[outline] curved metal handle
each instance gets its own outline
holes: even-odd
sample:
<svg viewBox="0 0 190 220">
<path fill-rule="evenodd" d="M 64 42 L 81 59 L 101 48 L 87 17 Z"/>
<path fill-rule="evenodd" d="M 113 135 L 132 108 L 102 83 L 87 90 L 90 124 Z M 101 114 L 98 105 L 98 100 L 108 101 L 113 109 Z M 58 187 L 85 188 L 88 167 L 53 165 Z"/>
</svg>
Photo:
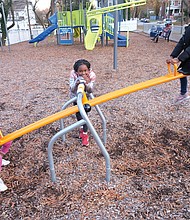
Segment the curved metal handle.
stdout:
<svg viewBox="0 0 190 220">
<path fill-rule="evenodd" d="M 178 68 L 177 64 L 174 64 L 174 75 L 175 77 L 178 73 L 177 68 Z"/>
<path fill-rule="evenodd" d="M 168 67 L 168 71 L 169 75 L 174 75 L 175 77 L 178 73 L 179 74 L 177 70 L 178 67 L 177 64 L 172 65 L 174 66 L 174 72 L 172 72 L 171 67 L 171 63 L 168 63 L 167 66 Z"/>
</svg>

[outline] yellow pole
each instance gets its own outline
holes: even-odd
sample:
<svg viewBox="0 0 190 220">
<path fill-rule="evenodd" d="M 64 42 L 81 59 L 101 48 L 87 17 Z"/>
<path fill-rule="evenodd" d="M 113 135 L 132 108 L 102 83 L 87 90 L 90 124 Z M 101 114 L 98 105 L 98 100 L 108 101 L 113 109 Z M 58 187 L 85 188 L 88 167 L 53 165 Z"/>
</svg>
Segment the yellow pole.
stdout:
<svg viewBox="0 0 190 220">
<path fill-rule="evenodd" d="M 3 138 L 3 135 L 0 129 L 0 138 Z"/>
</svg>

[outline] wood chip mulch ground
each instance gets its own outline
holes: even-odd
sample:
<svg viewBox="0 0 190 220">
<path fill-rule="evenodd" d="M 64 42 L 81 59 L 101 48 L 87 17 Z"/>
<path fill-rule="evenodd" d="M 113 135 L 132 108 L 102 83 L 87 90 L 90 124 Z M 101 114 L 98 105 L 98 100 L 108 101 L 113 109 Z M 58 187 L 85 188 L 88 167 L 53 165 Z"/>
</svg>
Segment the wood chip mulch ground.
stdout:
<svg viewBox="0 0 190 220">
<path fill-rule="evenodd" d="M 12 148 L 5 158 L 11 161 L 10 165 L 3 168 L 0 174 L 9 190 L 0 193 L 0 220 L 26 220 L 30 219 L 41 220 L 81 220 L 86 219 L 95 220 L 154 219 L 175 220 L 190 219 L 190 100 L 177 105 L 173 102 L 179 93 L 179 80 L 176 80 L 121 97 L 99 105 L 107 121 L 107 139 L 106 148 L 111 158 L 111 180 L 108 184 L 105 180 L 105 160 L 91 134 L 89 147 L 82 147 L 78 135 L 77 128 L 67 134 L 65 144 L 61 139 L 56 142 L 53 149 L 53 153 L 57 182 L 52 184 L 50 174 L 47 151 L 47 147 L 50 140 L 60 129 L 60 123 L 57 121 L 25 135 L 13 141 Z M 55 113 L 60 111 L 62 106 L 69 98 L 69 87 L 68 83 L 70 71 L 76 59 L 84 58 L 90 61 L 97 77 L 94 93 L 95 97 L 144 81 L 167 74 L 167 67 L 165 62 L 176 43 L 160 39 L 157 44 L 151 41 L 149 37 L 136 33 L 130 33 L 129 48 L 118 47 L 118 69 L 113 71 L 114 43 L 110 41 L 108 46 L 97 45 L 93 51 L 85 50 L 84 45 L 77 40 L 70 46 L 57 45 L 56 40 L 52 38 L 45 39 L 35 47 L 27 42 L 11 45 L 11 52 L 6 48 L 0 51 L 0 66 L 1 72 L 0 95 L 0 122 L 2 130 L 5 135 Z M 102 137 L 102 127 L 100 117 L 93 107 L 89 117 L 98 134 Z M 75 116 L 71 116 L 65 119 L 66 126 L 76 122 Z"/>
</svg>

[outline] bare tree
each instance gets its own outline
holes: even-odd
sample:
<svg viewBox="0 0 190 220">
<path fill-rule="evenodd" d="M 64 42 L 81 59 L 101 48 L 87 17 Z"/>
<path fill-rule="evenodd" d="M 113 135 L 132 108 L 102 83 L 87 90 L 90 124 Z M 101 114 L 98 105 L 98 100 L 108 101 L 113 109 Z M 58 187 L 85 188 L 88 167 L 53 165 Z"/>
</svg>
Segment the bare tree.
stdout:
<svg viewBox="0 0 190 220">
<path fill-rule="evenodd" d="M 150 6 L 150 8 L 154 10 L 156 16 L 158 17 L 159 15 L 160 9 L 162 2 L 158 0 L 148 0 L 147 3 L 148 6 Z"/>
<path fill-rule="evenodd" d="M 37 4 L 39 1 L 40 0 L 35 0 L 33 7 L 33 9 L 37 22 L 39 22 L 39 24 L 43 26 L 44 30 L 46 27 L 45 22 L 46 22 L 48 18 L 47 18 L 46 13 L 47 15 L 47 11 L 45 10 L 41 11 L 37 9 Z M 46 19 L 44 19 L 45 17 Z"/>
<path fill-rule="evenodd" d="M 33 10 L 35 14 L 37 21 L 43 26 L 44 30 L 49 22 L 49 20 L 48 20 L 50 16 L 54 14 L 56 10 L 56 3 L 57 3 L 61 4 L 62 0 L 51 0 L 49 9 L 41 10 L 40 11 L 37 7 L 37 2 L 38 4 L 39 0 L 35 0 L 33 7 Z"/>
<path fill-rule="evenodd" d="M 1 16 L 0 21 L 2 36 L 2 44 L 5 45 L 6 39 L 6 34 L 7 36 L 6 29 L 8 30 L 12 28 L 15 24 L 15 22 L 14 13 L 12 0 L 0 0 L 0 3 L 3 4 L 4 14 L 1 7 L 0 10 L 0 12 Z M 12 20 L 12 24 L 6 28 L 7 24 L 7 18 L 10 11 L 13 19 Z"/>
<path fill-rule="evenodd" d="M 55 5 L 56 1 L 55 0 L 51 0 L 50 8 L 50 12 L 52 16 L 55 12 Z"/>
<path fill-rule="evenodd" d="M 182 9 L 183 7 L 182 11 L 183 9 L 185 19 L 184 19 L 187 24 L 190 20 L 189 18 L 190 8 L 190 0 L 182 0 L 183 4 L 181 5 L 183 6 Z"/>
</svg>

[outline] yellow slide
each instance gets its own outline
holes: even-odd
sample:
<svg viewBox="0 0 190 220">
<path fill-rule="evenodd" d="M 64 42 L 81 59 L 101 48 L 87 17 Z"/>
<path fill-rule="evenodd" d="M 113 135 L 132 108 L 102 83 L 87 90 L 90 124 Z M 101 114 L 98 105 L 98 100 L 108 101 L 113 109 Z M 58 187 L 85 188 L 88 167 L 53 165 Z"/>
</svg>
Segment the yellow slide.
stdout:
<svg viewBox="0 0 190 220">
<path fill-rule="evenodd" d="M 102 16 L 101 14 L 99 15 L 91 16 L 87 18 L 87 33 L 85 37 L 85 48 L 88 50 L 93 50 L 100 34 L 102 34 Z"/>
</svg>

